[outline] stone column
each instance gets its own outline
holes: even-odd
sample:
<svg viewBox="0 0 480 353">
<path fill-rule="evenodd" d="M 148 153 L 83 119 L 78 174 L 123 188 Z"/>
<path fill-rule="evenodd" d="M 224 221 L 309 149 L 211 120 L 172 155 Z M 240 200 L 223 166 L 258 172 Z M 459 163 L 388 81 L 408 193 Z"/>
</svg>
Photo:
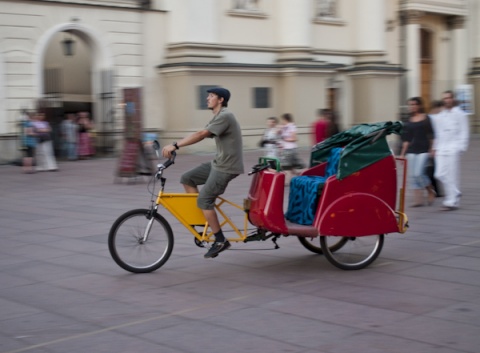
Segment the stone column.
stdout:
<svg viewBox="0 0 480 353">
<path fill-rule="evenodd" d="M 288 0 L 275 0 L 278 7 L 278 19 L 277 26 L 278 40 L 278 45 L 281 49 L 279 54 L 278 61 L 307 61 L 312 60 L 311 49 L 311 21 L 314 15 L 311 10 L 310 0 L 298 0 L 294 1 Z"/>
<path fill-rule="evenodd" d="M 356 62 L 358 63 L 367 62 L 378 62 L 383 60 L 386 47 L 385 46 L 385 1 L 381 0 L 363 0 L 360 2 L 354 2 L 357 7 L 356 16 L 357 25 L 356 34 L 356 47 L 358 54 Z M 375 17 L 371 15 L 375 13 Z"/>
<path fill-rule="evenodd" d="M 424 13 L 420 11 L 413 11 L 405 11 L 406 31 L 406 63 L 407 93 L 407 97 L 420 96 L 420 79 L 421 81 L 420 72 L 420 20 Z"/>
<path fill-rule="evenodd" d="M 472 20 L 470 23 L 470 29 L 472 32 L 471 38 L 473 42 L 469 44 L 473 47 L 471 53 L 472 57 L 471 62 L 471 68 L 469 73 L 468 82 L 474 86 L 474 94 L 473 98 L 474 110 L 474 114 L 470 117 L 471 129 L 471 133 L 480 133 L 480 25 L 477 23 L 480 19 L 480 4 L 477 2 L 470 2 L 469 15 Z"/>
<path fill-rule="evenodd" d="M 451 49 L 453 53 L 453 62 L 451 63 L 453 71 L 452 74 L 453 75 L 452 79 L 454 87 L 452 89 L 461 84 L 466 84 L 468 65 L 467 39 L 467 35 L 465 27 L 465 18 L 462 16 L 453 16 L 448 18 L 449 29 L 450 28 L 452 32 L 452 45 Z"/>
<path fill-rule="evenodd" d="M 356 26 L 354 34 L 355 38 L 356 59 L 354 64 L 345 71 L 349 80 L 351 89 L 349 93 L 352 99 L 352 110 L 354 114 L 350 122 L 354 124 L 378 122 L 384 120 L 386 116 L 394 120 L 395 114 L 391 108 L 399 106 L 399 78 L 403 71 L 397 66 L 387 62 L 385 57 L 386 51 L 385 25 L 386 11 L 385 0 L 363 0 L 361 1 L 352 1 L 350 6 L 355 6 L 354 10 Z"/>
<path fill-rule="evenodd" d="M 167 52 L 165 57 L 167 63 L 196 62 L 221 62 L 223 58 L 214 44 L 218 44 L 219 33 L 217 11 L 217 4 L 215 0 L 184 0 L 170 2 L 167 11 L 170 11 L 170 16 L 168 22 L 168 39 Z"/>
<path fill-rule="evenodd" d="M 218 42 L 218 30 L 217 21 L 215 16 L 217 12 L 216 0 L 183 0 L 181 1 L 173 1 L 169 3 L 170 18 L 168 38 L 168 41 L 172 43 L 189 42 L 212 43 Z"/>
</svg>

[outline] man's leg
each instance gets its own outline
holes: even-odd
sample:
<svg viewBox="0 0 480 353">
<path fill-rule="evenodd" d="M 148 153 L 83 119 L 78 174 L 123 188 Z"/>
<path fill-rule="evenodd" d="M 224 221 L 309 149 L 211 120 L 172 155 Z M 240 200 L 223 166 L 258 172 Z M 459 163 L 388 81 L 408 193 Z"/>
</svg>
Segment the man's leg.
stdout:
<svg viewBox="0 0 480 353">
<path fill-rule="evenodd" d="M 67 158 L 71 161 L 76 159 L 76 152 L 75 143 L 73 142 L 67 142 L 68 149 L 68 153 Z"/>
<path fill-rule="evenodd" d="M 183 184 L 184 188 L 186 193 L 198 193 L 198 187 L 194 186 L 191 186 L 187 184 Z"/>
<path fill-rule="evenodd" d="M 461 195 L 460 188 L 460 158 L 461 158 L 460 154 L 455 153 L 457 154 L 452 155 L 451 158 L 450 169 L 452 188 L 453 197 L 452 197 L 455 207 L 459 207 L 460 199 Z"/>
<path fill-rule="evenodd" d="M 215 238 L 215 241 L 211 247 L 204 256 L 206 258 L 213 258 L 217 256 L 221 252 L 230 248 L 231 246 L 230 242 L 226 239 L 221 228 L 219 223 L 217 214 L 214 209 L 202 209 L 204 215 L 208 223 L 210 228 L 214 234 Z"/>
<path fill-rule="evenodd" d="M 217 234 L 221 229 L 217 214 L 215 210 L 210 210 L 204 209 L 202 211 L 208 223 L 210 228 L 214 234 Z"/>
<path fill-rule="evenodd" d="M 184 187 L 186 193 L 198 193 L 198 185 L 203 185 L 207 180 L 209 176 L 211 168 L 211 163 L 204 163 L 186 172 L 182 175 L 180 181 Z"/>
<path fill-rule="evenodd" d="M 435 177 L 442 182 L 444 188 L 444 192 L 445 196 L 443 201 L 443 205 L 448 208 L 457 207 L 457 190 L 455 183 L 455 176 L 458 171 L 453 170 L 458 167 L 456 163 L 454 163 L 455 159 L 450 155 L 441 155 L 436 157 L 435 161 L 436 163 Z"/>
<path fill-rule="evenodd" d="M 180 181 L 182 184 L 186 193 L 199 193 L 198 186 L 196 185 L 201 185 L 205 184 L 205 183 L 208 178 L 211 168 L 211 164 L 204 163 L 185 173 L 181 177 Z M 191 224 L 190 226 L 195 229 L 195 226 L 199 226 L 201 225 Z M 210 221 L 205 215 L 206 220 L 210 223 Z M 201 234 L 198 230 L 196 231 Z"/>
<path fill-rule="evenodd" d="M 206 258 L 216 257 L 219 253 L 229 248 L 230 248 L 230 243 L 225 237 L 220 226 L 217 214 L 214 207 L 215 205 L 216 199 L 219 195 L 223 194 L 229 182 L 238 175 L 220 172 L 212 169 L 206 182 L 199 194 L 197 201 L 199 208 L 202 209 L 204 215 L 211 229 L 215 236 L 215 242 L 209 250 L 204 256 Z"/>
</svg>

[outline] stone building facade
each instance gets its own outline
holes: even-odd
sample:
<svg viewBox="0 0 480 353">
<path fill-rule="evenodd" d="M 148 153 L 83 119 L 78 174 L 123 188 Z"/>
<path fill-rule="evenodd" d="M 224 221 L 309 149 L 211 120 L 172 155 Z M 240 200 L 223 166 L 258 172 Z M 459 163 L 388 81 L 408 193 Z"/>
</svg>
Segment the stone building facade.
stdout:
<svg viewBox="0 0 480 353">
<path fill-rule="evenodd" d="M 440 98 L 442 91 L 462 87 L 472 94 L 471 115 L 472 129 L 479 131 L 480 77 L 480 3 L 473 0 L 136 0 L 0 0 L 0 145 L 3 161 L 19 155 L 20 120 L 24 110 L 35 109 L 40 102 L 49 109 L 52 124 L 57 125 L 64 111 L 89 110 L 93 116 L 99 149 L 121 148 L 124 114 L 123 89 L 136 87 L 141 89 L 143 130 L 157 133 L 164 144 L 205 126 L 212 114 L 205 108 L 205 91 L 209 86 L 222 85 L 232 91 L 230 107 L 240 120 L 247 148 L 255 148 L 267 117 L 290 112 L 298 125 L 301 145 L 308 147 L 310 127 L 317 109 L 331 107 L 338 113 L 340 128 L 346 128 L 359 123 L 400 119 L 407 97 L 422 96 L 427 102 Z M 210 142 L 193 146 L 190 151 L 211 150 Z M 68 41 L 75 43 L 73 56 L 65 51 Z"/>
</svg>

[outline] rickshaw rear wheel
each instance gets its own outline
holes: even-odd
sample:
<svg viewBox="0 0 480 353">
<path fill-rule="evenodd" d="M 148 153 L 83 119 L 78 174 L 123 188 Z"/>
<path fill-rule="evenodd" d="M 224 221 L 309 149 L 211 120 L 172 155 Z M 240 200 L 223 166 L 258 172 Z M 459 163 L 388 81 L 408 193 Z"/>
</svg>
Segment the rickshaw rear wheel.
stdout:
<svg viewBox="0 0 480 353">
<path fill-rule="evenodd" d="M 330 250 L 330 247 L 338 242 L 338 237 L 334 236 L 320 236 L 320 243 L 324 254 L 331 264 L 343 270 L 357 270 L 362 269 L 370 265 L 378 256 L 383 248 L 384 240 L 384 234 L 380 234 L 376 235 L 357 237 L 339 237 L 341 238 L 346 240 L 341 249 L 338 249 L 334 252 Z"/>
<path fill-rule="evenodd" d="M 319 236 L 315 237 L 302 237 L 298 236 L 298 239 L 301 244 L 308 250 L 314 253 L 320 254 L 321 255 L 324 253 L 321 247 L 320 241 L 320 237 Z M 332 242 L 329 244 L 330 252 L 334 252 L 342 248 L 348 240 L 348 238 L 344 237 L 337 237 L 338 242 Z"/>
</svg>

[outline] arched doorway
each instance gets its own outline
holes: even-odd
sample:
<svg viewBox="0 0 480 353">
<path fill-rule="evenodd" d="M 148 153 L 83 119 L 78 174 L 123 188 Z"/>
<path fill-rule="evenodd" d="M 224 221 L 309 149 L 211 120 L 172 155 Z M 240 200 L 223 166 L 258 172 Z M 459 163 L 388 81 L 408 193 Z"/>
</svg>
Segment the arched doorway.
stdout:
<svg viewBox="0 0 480 353">
<path fill-rule="evenodd" d="M 44 108 L 54 131 L 54 139 L 55 149 L 58 154 L 61 150 L 59 127 L 65 113 L 85 111 L 89 112 L 92 118 L 96 133 L 95 144 L 99 152 L 113 151 L 114 109 L 114 90 L 111 55 L 107 52 L 108 44 L 102 42 L 101 36 L 90 28 L 79 23 L 69 23 L 56 26 L 45 33 L 38 44 L 37 80 L 39 101 Z"/>
<path fill-rule="evenodd" d="M 41 107 L 44 111 L 48 120 L 52 127 L 53 135 L 53 143 L 56 155 L 62 156 L 61 123 L 67 113 L 71 113 L 88 112 L 92 117 L 92 85 L 91 81 L 92 65 L 91 50 L 87 43 L 79 36 L 75 35 L 75 31 L 69 31 L 56 32 L 48 43 L 45 53 L 43 64 L 43 96 L 40 103 Z"/>
<path fill-rule="evenodd" d="M 421 95 L 424 105 L 428 112 L 432 99 L 432 87 L 433 65 L 433 36 L 432 32 L 426 29 L 422 28 L 420 30 L 420 66 L 421 64 L 420 72 L 421 76 L 420 89 Z"/>
</svg>

